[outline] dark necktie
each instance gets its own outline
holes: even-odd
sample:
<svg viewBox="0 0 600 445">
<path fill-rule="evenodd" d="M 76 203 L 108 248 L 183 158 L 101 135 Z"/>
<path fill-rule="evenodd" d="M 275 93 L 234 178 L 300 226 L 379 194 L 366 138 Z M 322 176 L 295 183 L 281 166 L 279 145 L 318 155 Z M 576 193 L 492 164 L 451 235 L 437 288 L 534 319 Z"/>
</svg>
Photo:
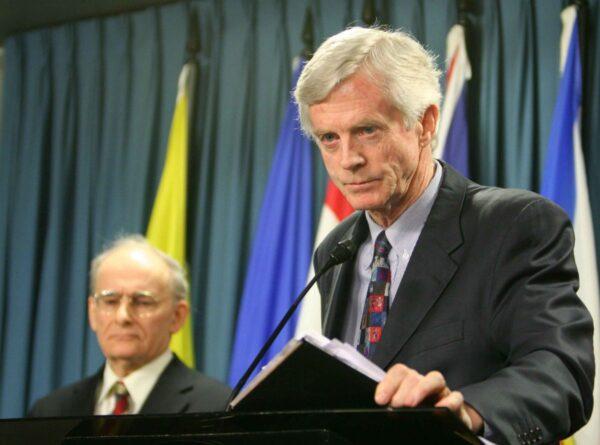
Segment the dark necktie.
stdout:
<svg viewBox="0 0 600 445">
<path fill-rule="evenodd" d="M 116 402 L 115 407 L 112 414 L 117 415 L 125 414 L 129 407 L 129 399 L 128 401 L 129 396 L 128 392 L 123 382 L 119 381 L 114 384 L 114 393 L 116 398 Z"/>
<path fill-rule="evenodd" d="M 389 307 L 389 300 L 391 281 L 391 273 L 388 258 L 389 251 L 391 250 L 391 245 L 387 239 L 384 230 L 378 236 L 375 243 L 373 260 L 371 267 L 371 277 L 368 289 L 360 325 L 360 341 L 357 349 L 369 359 L 373 356 L 377 343 L 380 341 L 383 327 L 385 323 Z"/>
</svg>

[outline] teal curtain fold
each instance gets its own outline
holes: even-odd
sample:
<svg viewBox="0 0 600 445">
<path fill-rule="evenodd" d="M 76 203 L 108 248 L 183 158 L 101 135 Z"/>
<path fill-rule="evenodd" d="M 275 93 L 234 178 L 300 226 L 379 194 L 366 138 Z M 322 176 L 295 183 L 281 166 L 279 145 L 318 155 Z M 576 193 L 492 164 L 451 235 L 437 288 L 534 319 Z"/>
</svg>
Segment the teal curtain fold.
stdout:
<svg viewBox="0 0 600 445">
<path fill-rule="evenodd" d="M 197 368 L 218 379 L 226 380 L 235 324 L 250 248 L 284 110 L 288 101 L 293 59 L 302 51 L 301 30 L 306 7 L 313 8 L 316 45 L 350 23 L 361 24 L 362 0 L 190 0 L 128 14 L 81 21 L 15 35 L 5 41 L 0 148 L 0 417 L 22 417 L 34 400 L 56 388 L 96 371 L 103 359 L 87 322 L 88 264 L 104 243 L 123 233 L 145 232 L 164 160 L 179 71 L 184 61 L 190 8 L 196 9 L 201 43 L 189 163 L 188 268 L 192 286 L 193 321 Z M 480 183 L 538 190 L 559 80 L 558 58 L 562 0 L 487 0 L 474 2 L 475 9 L 468 14 L 467 41 L 473 72 L 468 101 L 472 175 Z M 456 0 L 376 0 L 381 23 L 411 32 L 438 56 L 439 68 L 444 69 L 446 33 L 457 20 Z M 600 0 L 588 0 L 583 131 L 593 213 L 600 210 L 600 151 L 596 141 L 600 140 L 600 39 L 598 28 Z M 313 218 L 319 218 L 326 180 L 325 171 L 315 155 Z"/>
</svg>

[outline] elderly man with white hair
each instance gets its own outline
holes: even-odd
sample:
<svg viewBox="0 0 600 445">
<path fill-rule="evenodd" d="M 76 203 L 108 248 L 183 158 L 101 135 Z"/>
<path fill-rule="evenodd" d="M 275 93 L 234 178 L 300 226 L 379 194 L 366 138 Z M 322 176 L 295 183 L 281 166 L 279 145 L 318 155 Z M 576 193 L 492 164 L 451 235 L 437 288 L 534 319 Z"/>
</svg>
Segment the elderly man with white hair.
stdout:
<svg viewBox="0 0 600 445">
<path fill-rule="evenodd" d="M 560 208 L 533 192 L 486 187 L 467 180 L 450 166 L 432 157 L 441 100 L 439 74 L 433 58 L 418 42 L 405 33 L 352 27 L 326 40 L 304 68 L 295 92 L 304 131 L 316 141 L 329 176 L 357 211 L 341 223 L 316 250 L 314 261 L 316 271 L 327 261 L 328 254 L 339 241 L 349 238 L 358 239 L 360 244 L 355 260 L 335 267 L 319 280 L 324 334 L 354 344 L 364 354 L 388 372 L 374 393 L 376 403 L 396 407 L 414 407 L 426 404 L 449 408 L 474 432 L 498 443 L 553 443 L 582 427 L 591 414 L 594 373 L 591 317 L 577 295 L 578 277 L 573 255 L 574 233 L 568 218 Z"/>
<path fill-rule="evenodd" d="M 35 403 L 29 414 L 33 417 L 138 414 L 159 414 L 216 411 L 223 410 L 229 393 L 227 386 L 186 367 L 169 348 L 170 339 L 183 325 L 190 309 L 186 298 L 189 288 L 184 271 L 177 261 L 151 245 L 140 235 L 131 235 L 117 240 L 92 261 L 90 273 L 90 295 L 88 299 L 88 313 L 90 326 L 95 333 L 106 362 L 96 374 L 53 392 Z"/>
</svg>

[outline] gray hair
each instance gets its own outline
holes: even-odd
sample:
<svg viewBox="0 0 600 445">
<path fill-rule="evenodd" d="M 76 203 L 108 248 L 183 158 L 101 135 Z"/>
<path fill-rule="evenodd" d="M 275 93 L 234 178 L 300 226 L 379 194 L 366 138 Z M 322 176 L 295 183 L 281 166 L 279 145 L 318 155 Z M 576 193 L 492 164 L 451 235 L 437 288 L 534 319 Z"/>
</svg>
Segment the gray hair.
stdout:
<svg viewBox="0 0 600 445">
<path fill-rule="evenodd" d="M 149 251 L 154 254 L 164 262 L 169 267 L 172 293 L 176 300 L 183 300 L 188 296 L 189 290 L 189 284 L 187 280 L 185 271 L 178 261 L 173 258 L 169 255 L 153 246 L 143 235 L 134 234 L 119 237 L 109 244 L 92 260 L 90 270 L 90 294 L 94 294 L 98 271 L 103 261 L 109 256 L 119 250 L 126 247 L 138 247 Z"/>
<path fill-rule="evenodd" d="M 389 31 L 373 28 L 352 27 L 329 38 L 320 46 L 303 70 L 294 93 L 299 112 L 302 129 L 308 136 L 312 138 L 312 126 L 308 112 L 310 106 L 325 99 L 332 89 L 359 70 L 365 72 L 394 106 L 402 113 L 405 125 L 410 128 L 415 124 L 429 106 L 433 104 L 439 106 L 441 95 L 439 80 L 441 72 L 437 69 L 434 56 L 412 37 L 403 31 Z"/>
</svg>

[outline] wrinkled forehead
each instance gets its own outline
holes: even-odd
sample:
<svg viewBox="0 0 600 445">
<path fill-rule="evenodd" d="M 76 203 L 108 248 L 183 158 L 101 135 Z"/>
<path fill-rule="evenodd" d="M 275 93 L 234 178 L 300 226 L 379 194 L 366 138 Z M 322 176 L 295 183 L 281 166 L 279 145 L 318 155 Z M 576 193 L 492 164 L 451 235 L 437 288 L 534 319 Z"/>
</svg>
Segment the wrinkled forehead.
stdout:
<svg viewBox="0 0 600 445">
<path fill-rule="evenodd" d="M 316 134 L 323 130 L 322 125 L 328 126 L 328 122 L 356 121 L 358 123 L 398 116 L 401 118 L 399 111 L 375 83 L 367 76 L 359 74 L 351 76 L 343 82 L 339 84 L 322 100 L 309 106 L 309 115 L 313 129 L 313 133 Z"/>
</svg>

